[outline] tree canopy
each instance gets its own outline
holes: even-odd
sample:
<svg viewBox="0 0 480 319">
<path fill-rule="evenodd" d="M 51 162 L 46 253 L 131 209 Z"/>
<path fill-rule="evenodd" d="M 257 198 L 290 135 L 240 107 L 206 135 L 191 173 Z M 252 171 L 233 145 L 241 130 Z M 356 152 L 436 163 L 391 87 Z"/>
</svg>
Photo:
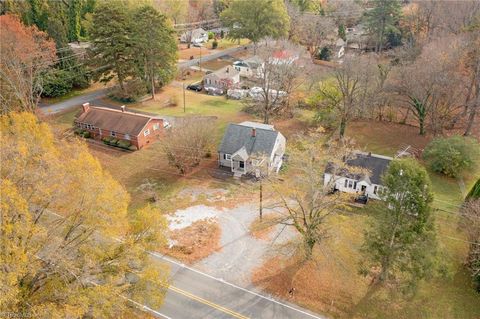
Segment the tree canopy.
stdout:
<svg viewBox="0 0 480 319">
<path fill-rule="evenodd" d="M 158 306 L 163 299 L 168 271 L 152 261 L 145 251 L 164 243 L 165 220 L 155 208 L 149 206 L 128 212 L 129 196 L 123 187 L 110 176 L 87 150 L 87 146 L 75 140 L 57 140 L 46 123 L 40 123 L 32 113 L 11 113 L 1 116 L 0 121 L 3 143 L 1 157 L 1 181 L 0 258 L 0 309 L 13 313 L 27 313 L 36 318 L 59 318 L 92 316 L 96 318 L 107 318 L 118 317 L 126 308 L 126 298 Z M 141 290 L 148 286 L 148 294 Z"/>
<path fill-rule="evenodd" d="M 381 194 L 383 201 L 377 204 L 375 213 L 372 218 L 370 227 L 365 234 L 365 241 L 363 246 L 364 258 L 362 272 L 373 277 L 374 282 L 385 283 L 400 283 L 408 288 L 414 288 L 419 280 L 426 278 L 434 272 L 436 245 L 434 222 L 434 218 L 430 210 L 430 205 L 433 199 L 427 171 L 413 159 L 396 159 L 391 162 L 387 171 L 383 177 L 384 190 Z"/>
<path fill-rule="evenodd" d="M 0 40 L 1 44 L 0 51 L 0 79 L 1 89 L 0 93 L 1 113 L 3 114 L 7 113 L 11 110 L 22 110 L 31 111 L 35 109 L 43 89 L 40 75 L 51 66 L 53 65 L 56 58 L 54 42 L 48 38 L 47 34 L 41 31 L 35 26 L 27 27 L 14 15 L 7 14 L 0 16 Z"/>
<path fill-rule="evenodd" d="M 373 3 L 374 4 L 373 8 L 366 13 L 365 16 L 367 27 L 375 41 L 375 52 L 381 52 L 385 43 L 386 38 L 386 34 L 391 32 L 395 33 L 399 33 L 398 24 L 401 13 L 401 6 L 398 0 L 374 0 Z"/>
<path fill-rule="evenodd" d="M 287 35 L 289 28 L 289 17 L 284 2 L 280 0 L 234 0 L 221 14 L 221 18 L 225 26 L 231 28 L 227 36 L 232 39 L 240 39 L 245 38 L 250 39 L 256 45 L 262 39 L 266 37 L 279 38 Z"/>
</svg>

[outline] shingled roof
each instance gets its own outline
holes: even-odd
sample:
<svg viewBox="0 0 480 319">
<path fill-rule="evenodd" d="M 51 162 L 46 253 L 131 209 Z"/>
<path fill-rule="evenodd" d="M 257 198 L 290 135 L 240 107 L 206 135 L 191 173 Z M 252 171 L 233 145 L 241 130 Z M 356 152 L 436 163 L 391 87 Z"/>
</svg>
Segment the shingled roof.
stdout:
<svg viewBox="0 0 480 319">
<path fill-rule="evenodd" d="M 87 110 L 79 115 L 75 121 L 81 123 L 89 124 L 99 128 L 124 134 L 128 134 L 134 136 L 138 136 L 149 121 L 155 117 L 142 114 L 128 112 L 114 109 L 90 106 Z"/>
<path fill-rule="evenodd" d="M 279 132 L 269 129 L 255 128 L 255 134 L 252 134 L 253 127 L 239 124 L 229 124 L 226 130 L 219 148 L 219 152 L 227 154 L 232 154 L 244 147 L 248 155 L 262 153 L 267 155 L 271 155 L 275 145 Z"/>
<path fill-rule="evenodd" d="M 350 166 L 358 167 L 367 169 L 371 174 L 367 177 L 349 173 L 347 169 L 342 169 L 336 172 L 337 175 L 348 177 L 354 179 L 359 180 L 363 179 L 367 181 L 369 180 L 372 184 L 382 185 L 382 176 L 387 169 L 392 159 L 393 158 L 385 156 L 374 154 L 357 152 L 353 158 L 346 160 L 346 164 Z M 328 173 L 333 173 L 335 167 L 333 163 L 328 163 L 325 171 Z"/>
</svg>

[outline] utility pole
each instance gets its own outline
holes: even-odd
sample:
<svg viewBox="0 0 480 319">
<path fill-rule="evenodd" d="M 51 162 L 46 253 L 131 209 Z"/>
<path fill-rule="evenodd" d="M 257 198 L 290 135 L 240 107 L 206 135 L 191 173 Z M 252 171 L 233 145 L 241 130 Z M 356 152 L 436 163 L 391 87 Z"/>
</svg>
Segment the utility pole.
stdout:
<svg viewBox="0 0 480 319">
<path fill-rule="evenodd" d="M 183 94 L 183 100 L 184 114 L 186 111 L 185 92 L 185 82 L 182 82 Z"/>
<path fill-rule="evenodd" d="M 200 51 L 199 64 L 199 71 L 202 72 L 201 65 L 202 51 L 202 46 L 199 47 Z M 202 45 L 201 43 L 200 45 Z"/>
<path fill-rule="evenodd" d="M 262 220 L 263 208 L 263 190 L 262 179 L 260 176 L 260 192 L 259 197 L 260 195 L 259 208 L 259 212 L 260 220 Z"/>
</svg>

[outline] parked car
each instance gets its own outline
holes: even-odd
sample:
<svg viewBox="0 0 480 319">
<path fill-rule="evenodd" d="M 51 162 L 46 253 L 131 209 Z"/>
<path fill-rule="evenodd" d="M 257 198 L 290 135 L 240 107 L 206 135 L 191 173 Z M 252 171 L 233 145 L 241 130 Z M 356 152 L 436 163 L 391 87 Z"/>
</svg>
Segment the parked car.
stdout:
<svg viewBox="0 0 480 319">
<path fill-rule="evenodd" d="M 199 92 L 202 91 L 202 85 L 200 84 L 191 84 L 187 86 L 187 89 L 190 90 Z"/>
<path fill-rule="evenodd" d="M 205 87 L 205 92 L 206 90 L 209 95 L 223 95 L 224 93 L 224 91 L 222 89 L 214 87 Z"/>
</svg>

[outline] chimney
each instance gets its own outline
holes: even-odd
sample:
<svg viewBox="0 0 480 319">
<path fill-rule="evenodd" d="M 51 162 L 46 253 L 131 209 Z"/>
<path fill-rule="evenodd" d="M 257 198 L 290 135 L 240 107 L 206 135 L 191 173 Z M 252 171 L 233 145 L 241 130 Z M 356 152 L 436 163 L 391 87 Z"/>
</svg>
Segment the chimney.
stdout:
<svg viewBox="0 0 480 319">
<path fill-rule="evenodd" d="M 121 107 L 121 111 L 124 112 L 125 112 L 125 105 L 122 105 Z"/>
<path fill-rule="evenodd" d="M 90 103 L 86 102 L 88 103 L 84 103 L 82 104 L 83 112 L 87 112 L 90 108 Z"/>
<path fill-rule="evenodd" d="M 251 135 L 252 137 L 256 137 L 256 129 L 254 128 L 252 128 Z"/>
</svg>

